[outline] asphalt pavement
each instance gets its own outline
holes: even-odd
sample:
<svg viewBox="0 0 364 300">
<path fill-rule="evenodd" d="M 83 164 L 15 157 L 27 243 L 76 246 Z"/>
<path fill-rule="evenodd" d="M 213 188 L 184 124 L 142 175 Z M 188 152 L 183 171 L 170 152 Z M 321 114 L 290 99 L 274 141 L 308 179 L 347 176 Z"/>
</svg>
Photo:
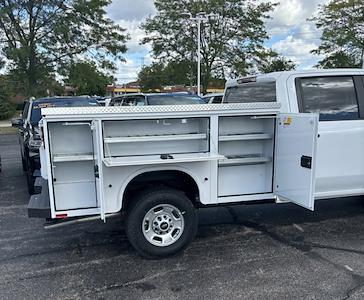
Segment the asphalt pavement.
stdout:
<svg viewBox="0 0 364 300">
<path fill-rule="evenodd" d="M 200 299 L 364 299 L 364 197 L 316 201 L 316 212 L 311 212 L 292 204 L 237 205 L 199 210 L 200 224 L 197 238 L 184 252 L 170 258 L 159 260 L 146 260 L 138 256 L 128 242 L 124 230 L 123 220 L 119 218 L 109 219 L 105 225 L 100 220 L 53 229 L 44 229 L 42 219 L 28 219 L 26 210 L 28 199 L 25 176 L 22 171 L 18 144 L 16 135 L 0 135 L 0 154 L 3 164 L 3 170 L 0 174 L 0 299 Z"/>
</svg>

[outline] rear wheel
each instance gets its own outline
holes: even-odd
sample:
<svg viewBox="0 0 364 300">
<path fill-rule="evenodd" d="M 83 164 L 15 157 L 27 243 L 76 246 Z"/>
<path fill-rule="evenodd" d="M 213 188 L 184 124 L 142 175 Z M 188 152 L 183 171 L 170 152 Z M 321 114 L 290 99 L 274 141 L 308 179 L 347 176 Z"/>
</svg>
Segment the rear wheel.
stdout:
<svg viewBox="0 0 364 300">
<path fill-rule="evenodd" d="M 150 258 L 153 257 L 160 257 L 172 255 L 183 249 L 192 241 L 196 234 L 197 228 L 197 217 L 195 208 L 183 192 L 177 190 L 166 188 L 148 190 L 141 193 L 135 203 L 128 211 L 126 227 L 126 231 L 130 242 L 133 246 L 142 256 Z"/>
</svg>

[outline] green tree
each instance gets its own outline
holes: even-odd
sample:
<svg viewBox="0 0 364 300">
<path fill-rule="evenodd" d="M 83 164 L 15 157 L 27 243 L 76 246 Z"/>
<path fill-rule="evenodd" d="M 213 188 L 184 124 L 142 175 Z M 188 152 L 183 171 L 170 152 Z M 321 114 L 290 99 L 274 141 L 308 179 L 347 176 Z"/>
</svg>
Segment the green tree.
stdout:
<svg viewBox="0 0 364 300">
<path fill-rule="evenodd" d="M 203 23 L 201 32 L 202 80 L 203 90 L 206 90 L 209 81 L 216 71 L 220 72 L 222 68 L 232 76 L 245 75 L 254 64 L 254 59 L 263 49 L 263 44 L 267 36 L 264 23 L 275 5 L 269 2 L 259 3 L 255 1 L 244 0 L 183 0 L 179 1 L 169 0 L 154 0 L 157 11 L 155 16 L 149 18 L 142 24 L 142 28 L 147 32 L 147 37 L 143 39 L 141 43 L 151 43 L 154 56 L 162 61 L 196 61 L 197 37 L 197 31 L 196 24 L 182 15 L 182 13 L 189 13 L 194 16 L 203 11 L 208 15 L 213 14 L 213 17 L 208 17 L 207 21 Z"/>
<path fill-rule="evenodd" d="M 9 118 L 14 115 L 15 110 L 15 106 L 10 100 L 11 95 L 9 85 L 8 78 L 4 75 L 0 75 L 0 120 L 6 119 Z"/>
<path fill-rule="evenodd" d="M 321 43 L 319 47 L 311 52 L 318 54 L 322 54 L 325 56 L 323 60 L 319 61 L 318 66 L 324 68 L 362 67 L 364 64 L 363 60 L 364 56 L 364 4 L 363 0 L 331 0 L 328 4 L 320 6 L 318 15 L 311 19 L 316 23 L 316 27 L 322 30 Z"/>
<path fill-rule="evenodd" d="M 140 85 L 142 91 L 146 92 L 151 91 L 156 91 L 161 89 L 165 82 L 164 73 L 164 65 L 161 63 L 154 63 L 149 66 L 144 66 L 140 71 L 138 74 L 138 81 Z"/>
<path fill-rule="evenodd" d="M 196 83 L 196 77 L 197 71 L 194 64 L 189 61 L 171 61 L 165 64 L 161 62 L 155 62 L 149 66 L 146 66 L 142 68 L 138 75 L 138 80 L 141 87 L 144 92 L 161 90 L 162 86 L 177 85 L 194 86 Z M 225 80 L 223 76 L 217 72 L 212 76 L 207 84 L 217 87 L 223 87 Z"/>
<path fill-rule="evenodd" d="M 104 96 L 106 92 L 106 86 L 112 83 L 116 80 L 111 76 L 106 75 L 100 71 L 97 66 L 94 62 L 78 62 L 71 64 L 66 72 L 66 76 L 65 83 L 75 88 L 78 95 L 95 95 Z"/>
<path fill-rule="evenodd" d="M 296 64 L 292 61 L 281 55 L 275 52 L 270 50 L 267 54 L 265 58 L 260 64 L 258 67 L 258 71 L 262 73 L 268 73 L 280 71 L 286 71 L 293 70 L 296 68 Z"/>
<path fill-rule="evenodd" d="M 153 62 L 150 66 L 146 66 L 142 68 L 138 75 L 138 80 L 141 87 L 143 91 L 153 91 L 160 90 L 163 86 L 170 85 L 195 85 L 195 79 L 196 73 L 195 66 L 189 61 L 170 61 L 165 64 L 162 62 Z"/>
<path fill-rule="evenodd" d="M 111 0 L 0 0 L 0 39 L 4 56 L 10 60 L 11 76 L 23 83 L 26 95 L 44 94 L 44 90 L 40 91 L 49 77 L 53 77 L 56 72 L 63 66 L 68 64 L 74 59 L 80 55 L 94 59 L 103 68 L 112 68 L 115 60 L 122 59 L 122 54 L 126 51 L 125 42 L 128 37 L 123 29 L 106 16 L 105 8 Z"/>
</svg>

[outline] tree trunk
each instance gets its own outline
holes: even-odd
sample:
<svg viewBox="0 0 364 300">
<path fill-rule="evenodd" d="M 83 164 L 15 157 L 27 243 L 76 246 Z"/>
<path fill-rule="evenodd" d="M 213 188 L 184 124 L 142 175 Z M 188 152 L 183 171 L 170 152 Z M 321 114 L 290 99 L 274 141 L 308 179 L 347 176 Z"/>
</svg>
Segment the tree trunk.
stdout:
<svg viewBox="0 0 364 300">
<path fill-rule="evenodd" d="M 35 49 L 34 45 L 30 44 L 29 55 L 29 64 L 27 72 L 27 81 L 28 86 L 27 95 L 30 96 L 34 96 L 36 95 L 37 87 L 37 77 L 36 79 L 37 73 L 36 56 Z"/>
</svg>

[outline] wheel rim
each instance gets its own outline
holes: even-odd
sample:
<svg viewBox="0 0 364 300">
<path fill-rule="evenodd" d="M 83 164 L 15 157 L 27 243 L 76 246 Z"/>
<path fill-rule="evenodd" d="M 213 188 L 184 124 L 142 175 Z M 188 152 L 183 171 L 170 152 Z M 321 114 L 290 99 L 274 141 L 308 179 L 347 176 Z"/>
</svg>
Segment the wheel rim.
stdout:
<svg viewBox="0 0 364 300">
<path fill-rule="evenodd" d="M 181 236 L 184 230 L 184 220 L 183 213 L 179 209 L 172 205 L 166 204 L 161 204 L 156 206 L 155 206 L 147 212 L 143 220 L 142 227 L 142 231 L 147 241 L 153 245 L 161 247 L 165 247 L 171 245 L 177 241 Z"/>
</svg>

